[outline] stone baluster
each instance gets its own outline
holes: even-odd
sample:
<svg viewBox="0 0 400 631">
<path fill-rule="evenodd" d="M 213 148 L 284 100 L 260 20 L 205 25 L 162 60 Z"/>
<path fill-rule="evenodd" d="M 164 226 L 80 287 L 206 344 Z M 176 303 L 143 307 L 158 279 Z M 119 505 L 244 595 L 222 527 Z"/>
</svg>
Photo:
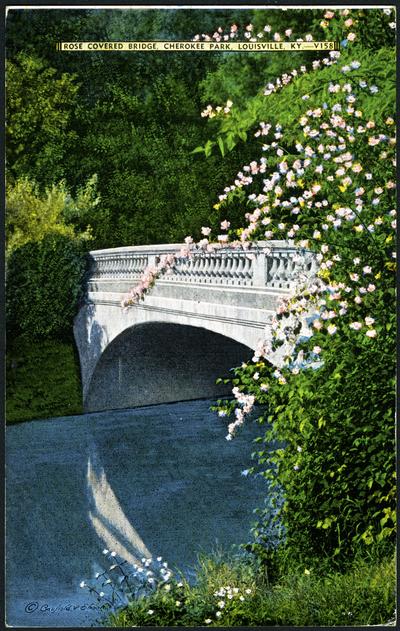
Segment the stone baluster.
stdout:
<svg viewBox="0 0 400 631">
<path fill-rule="evenodd" d="M 209 265 L 209 257 L 208 255 L 204 255 L 203 262 L 202 274 L 203 276 L 203 282 L 206 283 L 207 281 Z"/>
<path fill-rule="evenodd" d="M 238 278 L 238 269 L 239 259 L 237 253 L 232 254 L 232 266 L 231 271 L 232 285 L 237 284 Z"/>
<path fill-rule="evenodd" d="M 289 253 L 286 258 L 286 272 L 285 270 L 286 287 L 289 289 L 294 281 L 295 277 L 296 268 L 296 264 L 294 260 L 293 259 L 293 253 Z"/>
<path fill-rule="evenodd" d="M 178 260 L 178 264 L 176 265 L 175 274 L 175 278 L 179 281 L 185 281 L 188 275 L 188 260 L 184 257 L 180 257 Z"/>
<path fill-rule="evenodd" d="M 202 282 L 203 276 L 204 263 L 204 259 L 202 255 L 195 255 L 192 260 L 191 273 L 190 278 L 190 282 L 195 283 Z"/>
<path fill-rule="evenodd" d="M 183 258 L 180 268 L 181 272 L 180 271 L 182 278 L 183 281 L 187 281 L 190 279 L 191 273 L 191 268 L 190 270 L 191 264 L 191 259 Z"/>
<path fill-rule="evenodd" d="M 318 268 L 317 261 L 315 255 L 311 254 L 312 253 L 307 253 L 306 258 L 306 269 L 307 273 L 311 276 L 315 276 L 318 270 Z"/>
<path fill-rule="evenodd" d="M 183 280 L 186 282 L 192 282 L 193 276 L 193 259 L 190 257 L 185 259 L 184 264 L 184 275 Z"/>
<path fill-rule="evenodd" d="M 119 256 L 118 267 L 120 270 L 120 274 L 118 275 L 123 277 L 121 278 L 126 278 L 128 275 L 128 269 L 129 261 L 128 257 L 125 257 Z"/>
<path fill-rule="evenodd" d="M 139 272 L 138 268 L 137 270 L 138 264 L 138 259 L 132 254 L 130 257 L 130 262 L 129 269 L 130 275 L 134 277 L 138 276 Z"/>
<path fill-rule="evenodd" d="M 242 285 L 243 284 L 244 276 L 244 271 L 245 261 L 243 257 L 239 255 L 238 258 L 238 264 L 237 273 L 238 281 L 238 285 Z"/>
<path fill-rule="evenodd" d="M 207 283 L 211 283 L 213 279 L 212 276 L 213 276 L 214 264 L 214 260 L 211 254 L 207 254 L 206 273 L 206 281 Z"/>
<path fill-rule="evenodd" d="M 135 270 L 136 274 L 139 278 L 141 276 L 150 264 L 153 268 L 157 266 L 157 260 L 156 256 L 150 257 L 149 257 L 141 255 L 135 257 Z"/>
<path fill-rule="evenodd" d="M 216 276 L 216 271 L 218 263 L 217 254 L 211 253 L 208 257 L 209 261 L 208 274 L 208 282 L 211 283 L 215 282 Z"/>
<path fill-rule="evenodd" d="M 254 254 L 249 254 L 244 256 L 244 262 L 245 260 L 244 269 L 244 284 L 247 285 L 251 285 L 252 283 L 252 274 L 253 258 Z"/>
<path fill-rule="evenodd" d="M 192 263 L 191 278 L 190 277 L 191 282 L 197 282 L 201 281 L 201 270 L 203 262 L 203 257 L 201 256 L 196 256 L 192 259 Z"/>
<path fill-rule="evenodd" d="M 170 280 L 175 280 L 179 281 L 182 280 L 182 277 L 184 273 L 184 260 L 182 257 L 178 256 L 176 257 L 174 266 L 171 268 L 171 273 L 168 274 L 167 279 Z M 167 254 L 163 255 L 167 257 Z M 163 276 L 161 276 L 162 280 Z"/>
<path fill-rule="evenodd" d="M 90 260 L 90 276 L 97 279 L 100 275 L 99 265 L 99 261 L 94 258 Z"/>
<path fill-rule="evenodd" d="M 212 275 L 211 282 L 218 283 L 220 279 L 221 258 L 221 255 L 218 253 L 216 253 L 213 258 L 213 270 Z"/>
<path fill-rule="evenodd" d="M 207 273 L 208 259 L 206 254 L 202 254 L 200 257 L 199 264 L 198 272 L 196 274 L 197 280 L 200 280 L 201 283 L 205 283 L 207 280 Z"/>
<path fill-rule="evenodd" d="M 141 257 L 139 256 L 135 256 L 133 253 L 132 258 L 132 273 L 134 277 L 139 277 L 143 273 L 144 269 L 142 269 L 142 264 Z"/>
<path fill-rule="evenodd" d="M 109 257 L 107 263 L 108 261 L 108 274 L 106 274 L 110 277 L 112 277 L 112 275 L 114 267 L 114 257 Z"/>
<path fill-rule="evenodd" d="M 203 262 L 202 267 L 202 280 L 203 284 L 208 282 L 209 262 L 209 255 L 205 253 L 202 257 Z"/>
<path fill-rule="evenodd" d="M 199 264 L 199 257 L 197 256 L 193 256 L 190 260 L 190 275 L 188 280 L 192 283 L 197 281 L 197 277 Z"/>
<path fill-rule="evenodd" d="M 282 252 L 279 255 L 279 263 L 277 273 L 278 286 L 282 289 L 285 285 L 286 279 L 286 257 L 282 256 Z"/>
<path fill-rule="evenodd" d="M 288 279 L 288 268 L 289 260 L 287 255 L 282 255 L 284 254 L 280 253 L 280 265 L 278 269 L 280 285 L 281 289 L 287 287 Z"/>
<path fill-rule="evenodd" d="M 222 275 L 222 270 L 224 262 L 221 254 L 217 254 L 214 258 L 213 281 L 216 283 L 221 283 Z"/>
<path fill-rule="evenodd" d="M 230 278 L 230 257 L 229 257 L 227 252 L 222 253 L 222 262 L 220 270 L 220 280 L 221 284 L 229 284 Z"/>
<path fill-rule="evenodd" d="M 234 252 L 231 257 L 230 276 L 230 283 L 231 285 L 235 285 L 237 281 L 237 275 L 236 277 L 237 272 L 238 258 L 237 256 Z"/>
<path fill-rule="evenodd" d="M 277 256 L 273 254 L 268 258 L 268 263 L 266 281 L 266 286 L 271 285 L 269 286 L 275 287 L 277 275 L 277 271 L 279 262 Z"/>
<path fill-rule="evenodd" d="M 104 256 L 103 261 L 104 275 L 107 277 L 109 275 L 110 263 L 108 258 Z"/>
<path fill-rule="evenodd" d="M 233 259 L 231 255 L 227 253 L 225 255 L 225 263 L 223 275 L 223 279 L 226 284 L 232 284 L 232 267 Z"/>
<path fill-rule="evenodd" d="M 262 286 L 265 282 L 265 272 L 264 268 L 265 260 L 265 252 L 256 252 L 252 254 L 253 258 L 250 273 L 250 284 L 253 286 Z"/>
<path fill-rule="evenodd" d="M 182 274 L 182 258 L 177 257 L 179 258 L 176 259 L 176 263 L 173 269 L 171 270 L 171 274 L 169 274 L 167 278 L 172 281 L 173 280 L 177 281 L 181 280 Z"/>
<path fill-rule="evenodd" d="M 185 280 L 189 283 L 193 283 L 196 277 L 198 265 L 197 257 L 195 255 L 194 257 L 190 257 L 187 261 L 187 275 Z"/>
</svg>

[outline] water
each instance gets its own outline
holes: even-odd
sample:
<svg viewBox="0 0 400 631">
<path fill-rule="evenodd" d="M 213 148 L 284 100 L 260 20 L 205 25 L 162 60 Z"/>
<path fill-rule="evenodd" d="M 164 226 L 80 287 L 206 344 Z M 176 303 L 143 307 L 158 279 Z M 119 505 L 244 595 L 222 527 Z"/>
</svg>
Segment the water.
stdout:
<svg viewBox="0 0 400 631">
<path fill-rule="evenodd" d="M 99 618 L 98 604 L 78 584 L 107 567 L 102 550 L 106 547 L 132 563 L 145 557 L 161 555 L 171 565 L 190 575 L 199 552 L 209 552 L 247 541 L 255 507 L 262 505 L 265 491 L 264 481 L 243 476 L 241 472 L 251 466 L 252 439 L 259 433 L 259 426 L 250 423 L 234 441 L 225 441 L 225 423 L 209 410 L 211 401 L 199 400 L 25 423 L 7 428 L 6 438 L 7 490 L 6 539 L 6 604 L 8 625 L 36 627 L 89 626 Z"/>
</svg>

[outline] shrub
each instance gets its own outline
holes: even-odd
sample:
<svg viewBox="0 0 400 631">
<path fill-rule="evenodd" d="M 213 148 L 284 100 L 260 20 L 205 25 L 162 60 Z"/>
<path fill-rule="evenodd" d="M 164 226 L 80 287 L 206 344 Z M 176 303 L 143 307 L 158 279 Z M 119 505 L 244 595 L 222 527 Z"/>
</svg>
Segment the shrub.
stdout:
<svg viewBox="0 0 400 631">
<path fill-rule="evenodd" d="M 7 142 L 6 151 L 8 177 L 15 178 L 26 176 L 46 185 L 62 178 L 69 149 L 78 136 L 71 128 L 70 121 L 77 104 L 78 86 L 75 82 L 75 76 L 67 73 L 59 73 L 53 68 L 49 67 L 46 61 L 34 55 L 21 52 L 11 61 L 7 60 L 6 68 L 7 74 Z"/>
<path fill-rule="evenodd" d="M 83 282 L 86 266 L 86 244 L 84 240 L 60 234 L 48 234 L 39 242 L 30 242 L 12 252 L 7 263 L 6 310 L 8 333 L 13 336 L 23 333 L 33 339 L 51 336 L 69 336 L 73 320 L 83 289 Z"/>
<path fill-rule="evenodd" d="M 65 203 L 65 192 L 62 186 L 54 186 L 46 191 L 46 195 L 40 195 L 37 185 L 26 178 L 20 178 L 13 184 L 8 185 L 6 195 L 6 249 L 8 254 L 12 251 L 30 241 L 39 241 L 47 234 L 51 232 L 73 236 L 73 229 L 62 222 L 62 213 Z"/>
<path fill-rule="evenodd" d="M 7 351 L 6 364 L 7 372 L 6 395 L 6 417 L 7 423 L 14 423 L 33 419 L 63 416 L 82 413 L 82 406 L 79 365 L 73 343 L 54 340 L 47 340 L 33 341 L 21 336 L 11 342 Z"/>
<path fill-rule="evenodd" d="M 233 382 L 236 401 L 221 403 L 222 412 L 235 414 L 228 428 L 230 440 L 254 404 L 269 405 L 269 412 L 260 419 L 270 425 L 259 441 L 258 468 L 277 488 L 276 501 L 284 489 L 285 502 L 278 512 L 286 533 L 286 546 L 302 560 L 317 554 L 342 564 L 359 547 L 394 538 L 395 518 L 394 393 L 395 307 L 394 271 L 396 267 L 394 246 L 395 218 L 394 96 L 393 12 L 346 11 L 328 12 L 323 28 L 345 43 L 342 51 L 314 61 L 311 68 L 298 69 L 277 79 L 248 103 L 246 112 L 232 110 L 230 117 L 211 112 L 219 125 L 219 135 L 211 146 L 226 152 L 253 130 L 256 121 L 262 119 L 254 135 L 262 140 L 262 157 L 243 167 L 233 184 L 225 189 L 218 206 L 230 220 L 230 207 L 252 209 L 245 216 L 249 226 L 231 230 L 230 237 L 246 240 L 292 239 L 299 248 L 313 251 L 320 267 L 316 279 L 299 278 L 292 296 L 282 301 L 272 322 L 273 339 L 255 351 L 253 361 L 237 369 Z M 360 34 L 377 21 L 387 30 L 383 48 L 371 51 L 361 40 Z M 266 512 L 261 511 L 254 549 L 260 551 L 273 547 L 269 536 L 270 524 L 265 523 Z M 282 350 L 283 364 L 278 370 L 270 365 L 275 350 Z M 310 327 L 306 335 L 302 326 L 305 320 Z"/>
</svg>

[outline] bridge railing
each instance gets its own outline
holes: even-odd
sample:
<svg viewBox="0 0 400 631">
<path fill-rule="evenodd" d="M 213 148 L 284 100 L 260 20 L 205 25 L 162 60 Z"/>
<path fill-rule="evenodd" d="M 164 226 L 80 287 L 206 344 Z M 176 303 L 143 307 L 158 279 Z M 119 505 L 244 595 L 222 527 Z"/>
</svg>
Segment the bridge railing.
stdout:
<svg viewBox="0 0 400 631">
<path fill-rule="evenodd" d="M 246 249 L 219 248 L 212 252 L 194 252 L 189 258 L 181 256 L 172 269 L 161 278 L 159 282 L 246 287 L 273 288 L 290 291 L 300 272 L 312 277 L 317 272 L 317 262 L 314 254 L 305 250 L 300 250 L 289 241 L 274 241 L 272 242 L 258 242 Z M 104 281 L 129 280 L 133 283 L 139 279 L 148 266 L 156 266 L 164 255 L 179 252 L 183 244 L 128 247 L 91 251 L 92 263 L 90 281 Z"/>
</svg>

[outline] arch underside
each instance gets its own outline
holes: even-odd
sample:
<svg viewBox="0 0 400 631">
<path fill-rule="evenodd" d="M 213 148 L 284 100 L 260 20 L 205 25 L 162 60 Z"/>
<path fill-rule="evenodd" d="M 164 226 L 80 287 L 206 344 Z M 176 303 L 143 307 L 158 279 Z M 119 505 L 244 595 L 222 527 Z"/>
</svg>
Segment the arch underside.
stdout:
<svg viewBox="0 0 400 631">
<path fill-rule="evenodd" d="M 127 329 L 110 342 L 97 363 L 93 373 L 84 403 L 85 411 L 94 411 L 115 409 L 204 398 L 217 398 L 229 394 L 232 386 L 214 383 L 217 378 L 230 376 L 229 370 L 252 357 L 253 351 L 248 347 L 228 337 L 200 327 L 162 322 L 148 322 L 135 325 Z"/>
</svg>

